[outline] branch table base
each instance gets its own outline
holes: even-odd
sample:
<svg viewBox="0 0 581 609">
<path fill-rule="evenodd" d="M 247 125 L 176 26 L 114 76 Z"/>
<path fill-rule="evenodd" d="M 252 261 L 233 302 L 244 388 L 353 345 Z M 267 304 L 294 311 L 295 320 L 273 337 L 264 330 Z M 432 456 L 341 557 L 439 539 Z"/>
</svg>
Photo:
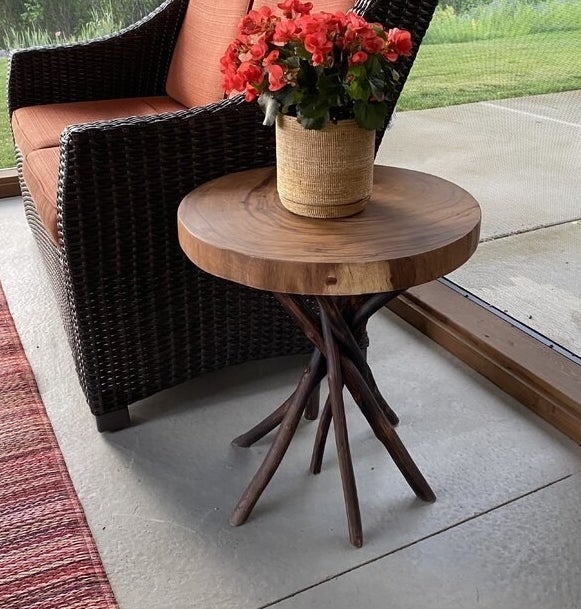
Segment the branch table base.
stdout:
<svg viewBox="0 0 581 609">
<path fill-rule="evenodd" d="M 348 218 L 323 220 L 297 216 L 284 209 L 277 196 L 275 169 L 261 168 L 224 176 L 201 186 L 185 197 L 178 211 L 178 233 L 181 247 L 192 262 L 207 272 L 247 286 L 271 292 L 314 345 L 311 359 L 292 395 L 269 416 L 234 441 L 235 445 L 247 447 L 278 427 L 267 455 L 234 509 L 229 522 L 235 526 L 244 523 L 279 466 L 303 415 L 313 420 L 318 414 L 313 405 L 320 383 L 326 376 L 330 392 L 320 415 L 310 466 L 311 473 L 320 473 L 327 436 L 332 422 L 334 431 L 351 543 L 360 547 L 363 539 L 361 520 L 346 423 L 343 393 L 345 387 L 418 498 L 432 503 L 436 497 L 394 429 L 399 419 L 381 395 L 361 347 L 369 318 L 402 290 L 439 278 L 463 264 L 477 248 L 481 209 L 471 195 L 452 183 L 430 175 L 404 169 L 375 166 L 373 194 L 364 211 Z"/>
<path fill-rule="evenodd" d="M 296 390 L 288 400 L 269 417 L 248 432 L 232 441 L 239 446 L 249 446 L 278 425 L 279 429 L 264 461 L 233 511 L 230 521 L 235 526 L 244 523 L 281 462 L 294 434 L 312 392 L 326 374 L 329 386 L 329 394 L 321 415 L 312 456 L 310 470 L 314 475 L 320 472 L 325 444 L 331 422 L 333 423 L 347 516 L 350 542 L 360 548 L 363 540 L 361 519 L 348 437 L 343 397 L 343 386 L 347 387 L 376 436 L 383 444 L 413 490 L 420 499 L 431 502 L 435 501 L 435 495 L 415 464 L 394 429 L 398 419 L 381 395 L 356 338 L 364 332 L 368 318 L 398 294 L 394 292 L 357 299 L 342 297 L 318 297 L 319 317 L 315 315 L 300 297 L 280 293 L 275 295 L 315 345 L 309 365 L 304 372 Z"/>
</svg>

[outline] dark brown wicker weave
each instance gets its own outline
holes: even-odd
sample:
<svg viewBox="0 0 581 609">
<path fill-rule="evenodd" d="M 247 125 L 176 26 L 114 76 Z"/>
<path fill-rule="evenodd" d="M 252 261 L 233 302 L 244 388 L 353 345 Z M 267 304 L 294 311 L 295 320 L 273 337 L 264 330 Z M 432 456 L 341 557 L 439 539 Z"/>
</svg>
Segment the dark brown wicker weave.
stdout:
<svg viewBox="0 0 581 609">
<path fill-rule="evenodd" d="M 272 296 L 206 275 L 187 261 L 178 244 L 176 230 L 176 207 L 187 192 L 209 180 L 231 172 L 275 164 L 274 130 L 260 126 L 263 118 L 258 108 L 239 97 L 203 107 L 155 116 L 114 120 L 70 127 L 62 134 L 58 194 L 59 247 L 55 247 L 39 219 L 17 162 L 27 216 L 49 271 L 71 345 L 80 381 L 99 430 L 117 429 L 129 424 L 128 405 L 200 374 L 245 361 L 310 351 L 310 346 Z M 9 111 L 36 104 L 162 95 L 173 49 L 188 0 L 169 0 L 149 16 L 115 36 L 86 43 L 17 51 L 11 58 L 9 81 Z M 438 0 L 359 1 L 356 10 L 369 19 L 411 30 L 417 51 Z M 401 61 L 402 87 L 414 57 Z"/>
</svg>

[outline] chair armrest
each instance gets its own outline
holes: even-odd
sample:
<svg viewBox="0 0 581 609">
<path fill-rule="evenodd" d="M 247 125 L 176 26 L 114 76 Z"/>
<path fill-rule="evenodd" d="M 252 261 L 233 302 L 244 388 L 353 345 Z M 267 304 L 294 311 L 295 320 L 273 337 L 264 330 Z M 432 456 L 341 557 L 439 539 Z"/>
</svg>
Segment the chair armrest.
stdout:
<svg viewBox="0 0 581 609">
<path fill-rule="evenodd" d="M 99 353 L 107 346 L 115 345 L 116 358 L 124 362 L 124 356 L 147 377 L 147 384 L 157 390 L 183 380 L 187 363 L 199 357 L 199 340 L 192 337 L 206 327 L 213 333 L 212 302 L 226 299 L 234 309 L 240 288 L 230 289 L 225 282 L 209 276 L 189 262 L 179 246 L 177 231 L 177 209 L 182 199 L 191 189 L 213 178 L 243 169 L 274 164 L 274 129 L 261 126 L 263 115 L 257 105 L 247 103 L 239 96 L 208 106 L 151 117 L 123 119 L 69 127 L 62 135 L 57 202 L 57 219 L 59 235 L 59 259 L 77 353 L 83 362 L 83 377 L 88 385 L 102 386 L 103 369 L 82 353 Z M 172 340 L 191 349 L 177 362 L 168 350 Z M 142 398 L 146 393 L 131 390 L 131 397 L 126 403 Z M 162 380 L 157 380 L 158 368 L 169 368 Z M 169 361 L 163 366 L 152 365 L 156 358 Z M 175 377 L 171 383 L 164 378 L 171 372 Z M 204 369 L 215 369 L 217 365 L 204 365 Z"/>
<path fill-rule="evenodd" d="M 164 94 L 165 83 L 173 50 L 187 4 L 187 0 L 168 0 L 156 10 L 137 23 L 114 35 L 91 41 L 66 45 L 50 46 L 14 51 L 10 58 L 8 85 L 8 106 L 10 114 L 17 108 L 41 104 L 160 95 Z"/>
<path fill-rule="evenodd" d="M 189 191 L 207 181 L 225 174 L 275 163 L 274 129 L 262 126 L 263 115 L 257 105 L 244 102 L 242 95 L 207 106 L 154 116 L 119 119 L 69 127 L 62 134 L 57 209 L 59 238 L 65 257 L 70 248 L 86 248 L 88 256 L 103 270 L 112 260 L 101 266 L 96 259 L 113 255 L 120 242 L 135 238 L 134 248 L 167 253 L 168 246 L 178 250 L 176 214 L 180 201 Z M 165 236 L 157 242 L 138 245 L 140 238 L 147 240 L 160 231 Z M 78 263 L 70 259 L 70 265 Z"/>
</svg>

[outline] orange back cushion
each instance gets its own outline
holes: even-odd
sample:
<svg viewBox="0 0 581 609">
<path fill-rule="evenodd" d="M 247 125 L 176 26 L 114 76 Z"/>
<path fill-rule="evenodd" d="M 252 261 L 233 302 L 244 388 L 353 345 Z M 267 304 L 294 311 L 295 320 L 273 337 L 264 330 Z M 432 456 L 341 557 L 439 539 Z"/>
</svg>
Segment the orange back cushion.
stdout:
<svg viewBox="0 0 581 609">
<path fill-rule="evenodd" d="M 167 94 L 180 103 L 188 107 L 200 106 L 221 100 L 224 96 L 224 91 L 221 83 L 220 60 L 228 45 L 238 35 L 237 26 L 242 17 L 248 12 L 250 0 L 190 0 L 182 27 L 180 31 L 170 66 L 166 87 Z"/>
<path fill-rule="evenodd" d="M 354 0 L 308 0 L 313 2 L 313 7 L 312 12 L 332 12 L 341 11 L 346 12 L 354 6 Z M 277 8 L 277 4 L 281 2 L 281 0 L 254 0 L 252 3 L 252 8 L 257 9 L 263 6 L 268 6 L 275 11 L 280 12 L 280 9 Z M 301 1 L 306 2 L 306 0 Z"/>
<path fill-rule="evenodd" d="M 277 4 L 282 0 L 223 0 L 217 4 L 214 0 L 190 0 L 190 1 L 174 52 L 166 84 L 166 92 L 172 98 L 187 107 L 196 107 L 221 100 L 224 96 L 219 61 L 229 44 L 238 34 L 237 26 L 241 18 L 252 8 L 257 9 L 261 6 L 270 6 L 273 10 L 278 11 Z M 322 11 L 333 12 L 341 10 L 346 11 L 353 7 L 353 0 L 314 0 L 314 12 Z"/>
</svg>

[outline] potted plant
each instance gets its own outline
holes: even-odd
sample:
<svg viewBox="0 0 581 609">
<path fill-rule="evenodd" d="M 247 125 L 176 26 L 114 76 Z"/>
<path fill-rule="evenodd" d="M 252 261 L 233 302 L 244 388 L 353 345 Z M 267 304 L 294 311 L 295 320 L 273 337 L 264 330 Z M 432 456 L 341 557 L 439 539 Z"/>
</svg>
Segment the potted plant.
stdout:
<svg viewBox="0 0 581 609">
<path fill-rule="evenodd" d="M 389 106 L 387 102 L 393 94 L 399 77 L 394 65 L 399 56 L 412 54 L 412 41 L 409 32 L 395 28 L 386 31 L 380 24 L 369 23 L 353 12 L 312 12 L 313 3 L 296 0 L 285 0 L 278 4 L 281 15 L 266 7 L 250 11 L 240 22 L 238 36 L 228 47 L 221 60 L 221 70 L 226 93 L 243 92 L 248 101 L 257 100 L 265 114 L 264 125 L 276 124 L 277 160 L 277 186 L 282 204 L 295 213 L 318 217 L 333 217 L 349 215 L 362 210 L 371 194 L 374 152 L 375 130 L 384 126 Z"/>
</svg>

